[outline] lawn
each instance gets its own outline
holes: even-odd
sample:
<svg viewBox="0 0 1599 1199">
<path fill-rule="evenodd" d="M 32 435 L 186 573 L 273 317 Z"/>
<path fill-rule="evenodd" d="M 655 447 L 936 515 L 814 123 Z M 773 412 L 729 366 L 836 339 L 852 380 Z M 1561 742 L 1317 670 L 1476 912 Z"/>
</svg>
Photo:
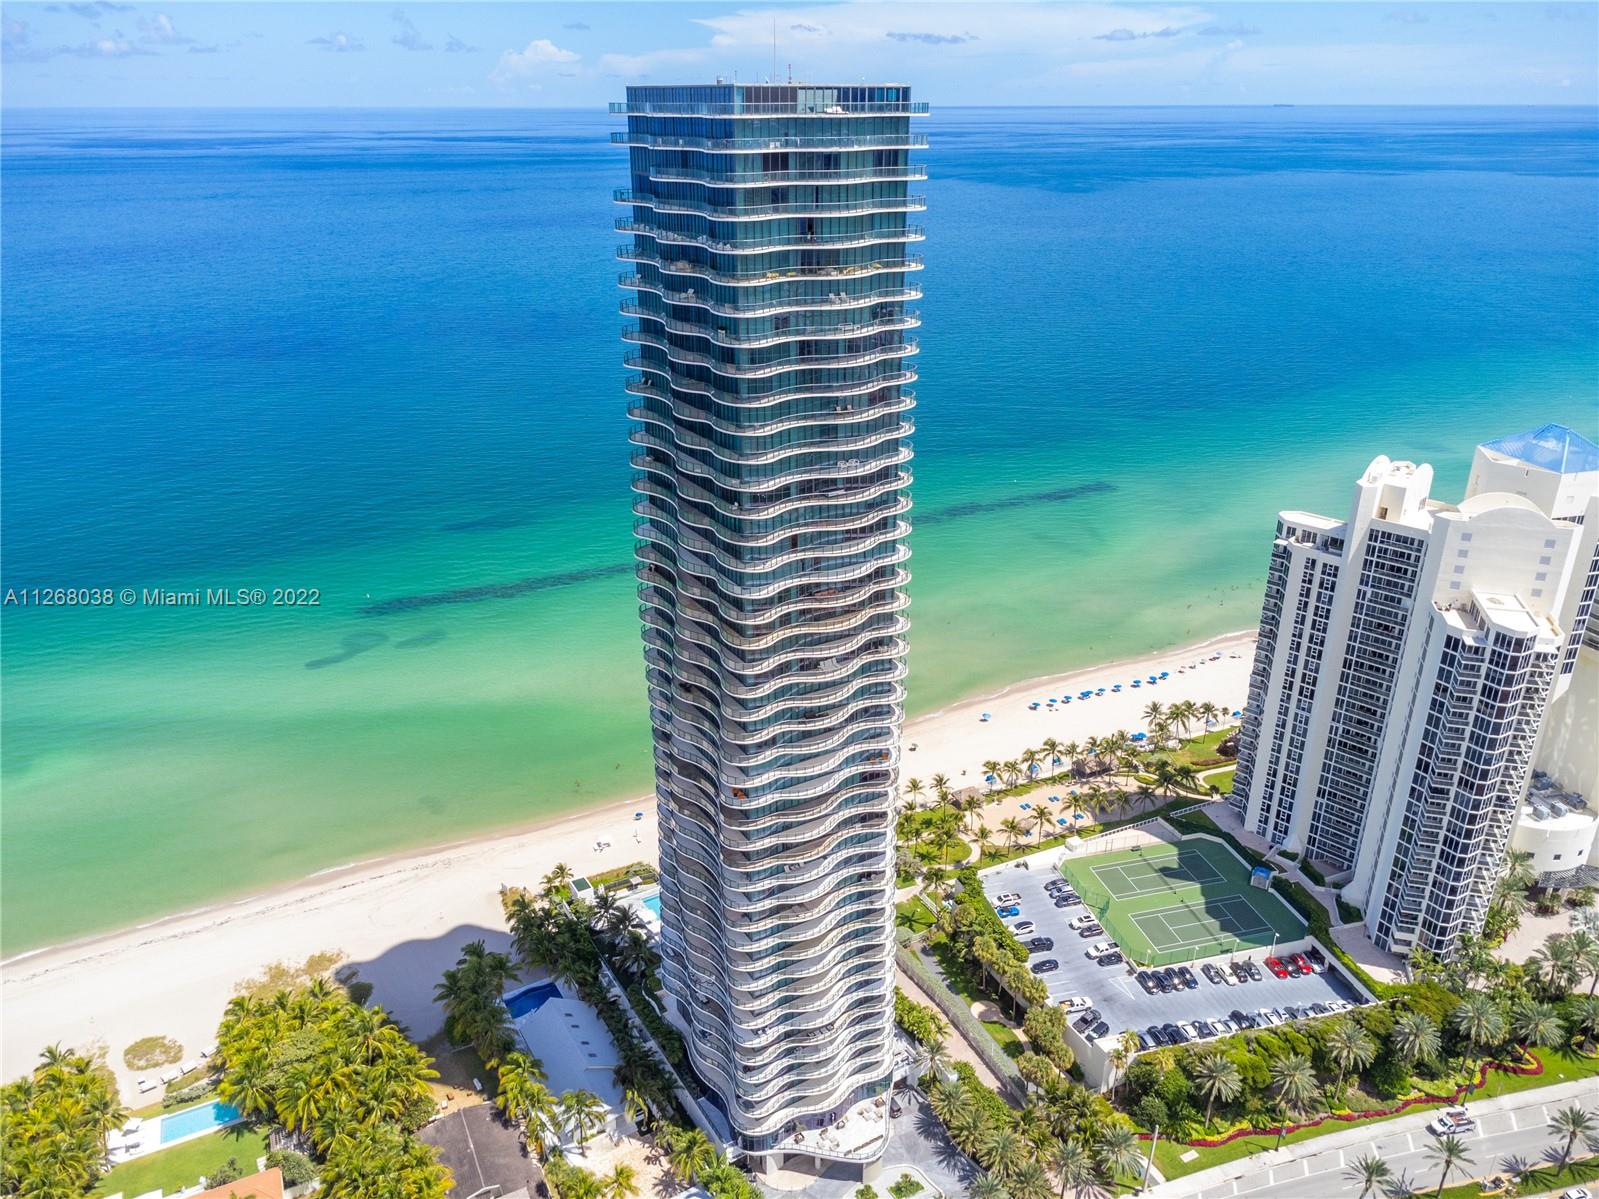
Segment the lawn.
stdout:
<svg viewBox="0 0 1599 1199">
<path fill-rule="evenodd" d="M 1573 1160 L 1564 1170 L 1546 1166 L 1532 1170 L 1521 1176 L 1523 1181 L 1517 1193 L 1534 1195 L 1557 1192 L 1566 1187 L 1599 1180 L 1599 1156 Z M 1448 1186 L 1441 1193 L 1440 1199 L 1482 1199 L 1484 1193 L 1476 1180 Z"/>
<path fill-rule="evenodd" d="M 1236 770 L 1236 766 L 1230 766 L 1225 768 L 1217 769 L 1214 773 L 1206 774 L 1200 781 L 1203 788 L 1215 787 L 1221 794 L 1230 794 L 1232 789 Z"/>
<path fill-rule="evenodd" d="M 118 1165 L 101 1179 L 92 1195 L 109 1195 L 120 1191 L 127 1196 L 137 1196 L 159 1188 L 169 1194 L 195 1184 L 202 1177 L 214 1172 L 231 1158 L 236 1158 L 246 1174 L 254 1173 L 256 1160 L 267 1152 L 267 1133 L 244 1124 L 236 1126 Z"/>
<path fill-rule="evenodd" d="M 974 977 L 972 968 L 952 950 L 947 940 L 940 935 L 927 941 L 927 950 L 937 961 L 939 970 L 951 992 L 969 1004 L 986 1001 L 996 1006 L 1002 1006 L 999 1000 L 982 989 Z M 983 1021 L 984 1026 L 1006 1054 L 1013 1059 L 1021 1055 L 1022 1049 L 1015 1031 L 996 1021 Z"/>
<path fill-rule="evenodd" d="M 1264 948 L 1275 940 L 1303 937 L 1306 923 L 1276 897 L 1250 885 L 1250 867 L 1224 845 L 1202 838 L 1188 838 L 1175 845 L 1152 845 L 1064 861 L 1061 869 L 1113 937 L 1138 963 L 1163 965 L 1222 953 L 1237 948 Z"/>
<path fill-rule="evenodd" d="M 1486 1085 L 1471 1095 L 1473 1101 L 1588 1077 L 1599 1076 L 1599 1057 L 1591 1058 L 1556 1050 L 1538 1050 L 1546 1069 L 1542 1075 L 1515 1075 L 1493 1070 Z M 1198 1157 L 1189 1163 L 1178 1159 L 1191 1148 L 1178 1142 L 1162 1141 L 1156 1146 L 1156 1163 L 1167 1178 L 1173 1178 L 1229 1162 L 1276 1147 L 1277 1139 L 1273 1133 L 1237 1139 L 1224 1146 L 1197 1149 Z M 1346 1122 L 1332 1121 L 1293 1133 L 1285 1138 L 1285 1143 L 1294 1143 L 1337 1131 L 1377 1124 L 1397 1116 L 1379 1116 L 1367 1121 Z M 1599 1176 L 1599 1158 L 1589 1159 L 1595 1166 L 1595 1174 Z M 1414 1115 L 1427 1109 L 1412 1108 L 1407 1114 Z M 1455 1194 L 1456 1187 L 1444 1191 L 1446 1197 Z M 1480 1194 L 1473 1182 L 1469 1194 Z"/>
<path fill-rule="evenodd" d="M 914 897 L 903 901 L 896 905 L 896 927 L 910 936 L 915 936 L 932 927 L 935 921 L 934 912 L 919 898 Z"/>
</svg>

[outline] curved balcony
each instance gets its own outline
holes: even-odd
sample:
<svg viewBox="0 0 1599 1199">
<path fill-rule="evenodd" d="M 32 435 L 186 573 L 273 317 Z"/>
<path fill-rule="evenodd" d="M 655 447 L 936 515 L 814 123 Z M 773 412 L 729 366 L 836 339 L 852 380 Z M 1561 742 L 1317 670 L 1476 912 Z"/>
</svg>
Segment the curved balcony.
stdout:
<svg viewBox="0 0 1599 1199">
<path fill-rule="evenodd" d="M 847 405 L 839 404 L 760 422 L 734 423 L 715 416 L 707 409 L 653 390 L 644 394 L 672 406 L 668 417 L 639 405 L 630 406 L 627 411 L 630 417 L 640 422 L 649 421 L 675 431 L 679 420 L 705 425 L 722 434 L 740 437 L 766 437 L 791 429 L 816 425 L 834 425 L 853 424 L 910 411 L 916 404 L 914 392 L 901 391 L 897 397 L 882 403 L 867 402 Z"/>
<path fill-rule="evenodd" d="M 682 499 L 732 519 L 752 521 L 769 520 L 802 508 L 824 508 L 852 504 L 864 504 L 890 492 L 906 490 L 913 480 L 909 473 L 901 471 L 881 480 L 854 487 L 833 487 L 762 503 L 739 504 L 724 500 L 687 477 L 675 478 L 670 488 L 659 482 L 658 473 L 636 473 L 631 484 L 632 490 L 665 498 Z"/>
<path fill-rule="evenodd" d="M 817 200 L 757 205 L 717 205 L 626 189 L 618 189 L 613 192 L 613 203 L 661 212 L 702 216 L 721 221 L 749 221 L 791 217 L 821 217 L 828 218 L 926 211 L 926 196 L 916 195 L 855 197 L 826 201 Z"/>
<path fill-rule="evenodd" d="M 762 153 L 785 150 L 806 152 L 881 149 L 924 149 L 928 144 L 926 136 L 909 133 L 852 136 L 843 133 L 808 137 L 791 136 L 726 138 L 699 138 L 649 134 L 626 130 L 612 132 L 609 137 L 612 144 L 652 149 L 742 153 Z"/>
<path fill-rule="evenodd" d="M 885 274 L 899 274 L 923 270 L 924 263 L 920 255 L 907 255 L 902 258 L 828 266 L 765 268 L 748 272 L 718 272 L 705 265 L 683 260 L 664 259 L 631 246 L 619 246 L 616 252 L 617 259 L 653 266 L 664 274 L 705 279 L 709 282 L 738 287 L 761 287 L 783 283 L 853 279 Z"/>
<path fill-rule="evenodd" d="M 837 293 L 816 297 L 799 297 L 777 300 L 762 296 L 741 304 L 719 303 L 698 295 L 694 290 L 675 291 L 635 273 L 624 273 L 618 276 L 618 287 L 660 296 L 669 303 L 701 308 L 716 315 L 750 319 L 804 311 L 840 311 L 886 303 L 915 301 L 922 298 L 922 290 L 914 287 L 887 288 L 857 293 Z"/>
<path fill-rule="evenodd" d="M 755 168 L 703 169 L 656 162 L 647 165 L 647 178 L 653 183 L 688 183 L 717 188 L 766 188 L 802 184 L 834 186 L 884 182 L 925 181 L 928 177 L 925 163 L 911 162 L 895 165 L 864 164 L 847 167 L 771 171 Z"/>
<path fill-rule="evenodd" d="M 713 402 L 732 408 L 747 409 L 769 407 L 775 404 L 799 400 L 852 398 L 914 382 L 919 376 L 914 368 L 879 373 L 863 380 L 852 380 L 827 384 L 810 383 L 795 387 L 778 388 L 756 393 L 735 393 L 674 374 L 669 368 L 636 355 L 627 355 L 624 362 L 669 381 L 673 392 L 705 396 Z M 624 389 L 635 394 L 659 395 L 663 390 L 658 387 L 648 391 L 635 390 L 648 382 L 641 376 L 632 376 L 625 382 Z"/>
<path fill-rule="evenodd" d="M 890 453 L 868 458 L 846 458 L 831 462 L 806 465 L 780 474 L 753 479 L 723 470 L 698 458 L 685 447 L 677 447 L 642 429 L 630 434 L 630 441 L 666 457 L 672 465 L 664 469 L 669 477 L 675 470 L 708 479 L 729 490 L 763 492 L 781 489 L 791 484 L 815 481 L 820 478 L 848 478 L 869 474 L 908 462 L 912 456 L 912 450 L 906 445 Z M 630 462 L 638 470 L 661 470 L 649 454 L 636 454 Z"/>
<path fill-rule="evenodd" d="M 818 677 L 813 674 L 785 679 L 779 686 L 766 688 L 765 702 L 750 706 L 741 702 L 736 711 L 729 711 L 729 701 L 738 698 L 718 691 L 721 682 L 689 662 L 660 663 L 646 654 L 646 678 L 655 670 L 664 681 L 678 678 L 722 700 L 718 709 L 723 719 L 735 719 L 751 725 L 775 719 L 784 713 L 832 701 L 840 701 L 866 686 L 902 683 L 908 671 L 902 657 L 874 652 L 859 671 L 840 673 L 835 687 L 817 687 Z M 676 699 L 706 710 L 706 703 L 695 697 L 673 692 Z M 793 692 L 771 698 L 769 693 L 795 687 L 805 688 L 804 692 Z M 655 683 L 651 684 L 670 691 L 668 682 Z"/>
<path fill-rule="evenodd" d="M 859 248 L 873 244 L 924 241 L 927 234 L 921 226 L 902 225 L 895 227 L 865 229 L 830 235 L 787 234 L 766 238 L 741 238 L 730 240 L 667 230 L 648 222 L 620 218 L 615 221 L 616 230 L 649 238 L 660 245 L 682 245 L 698 247 L 722 254 L 758 254 L 778 251 L 823 249 L 832 250 Z"/>
<path fill-rule="evenodd" d="M 922 116 L 929 112 L 928 102 L 894 101 L 845 101 L 801 99 L 789 101 L 759 102 L 695 102 L 676 99 L 656 103 L 634 100 L 610 103 L 609 112 L 613 115 L 646 116 L 712 116 L 738 118 L 794 117 L 798 118 L 887 115 Z M 824 91 L 828 89 L 814 88 L 806 91 Z"/>
<path fill-rule="evenodd" d="M 902 310 L 893 316 L 853 324 L 809 325 L 787 328 L 744 337 L 732 335 L 724 328 L 675 319 L 658 310 L 635 304 L 624 303 L 619 307 L 622 314 L 657 323 L 666 331 L 686 336 L 701 337 L 715 345 L 733 349 L 754 349 L 804 340 L 845 340 L 863 337 L 882 332 L 908 330 L 921 326 L 919 312 Z M 639 332 L 639 326 L 624 328 L 624 340 L 628 332 Z"/>
<path fill-rule="evenodd" d="M 654 336 L 638 330 L 623 330 L 622 341 L 653 347 L 663 352 L 669 361 L 677 365 L 699 366 L 728 378 L 770 378 L 790 371 L 840 369 L 872 365 L 887 360 L 914 356 L 919 353 L 919 342 L 912 338 L 867 350 L 795 357 L 756 364 L 739 364 L 727 363 L 710 356 L 682 349 Z M 640 360 L 628 356 L 624 358 L 624 365 L 637 366 Z"/>
<path fill-rule="evenodd" d="M 730 751 L 713 736 L 706 736 L 711 730 L 683 714 L 667 715 L 657 711 L 651 713 L 651 724 L 671 739 L 674 754 L 685 741 L 700 749 L 708 762 L 749 775 L 762 774 L 762 768 L 780 759 L 800 759 L 844 748 L 870 749 L 881 745 L 884 739 L 878 730 L 896 727 L 900 721 L 899 714 L 891 710 L 852 721 L 796 731 L 805 733 L 805 739 L 770 743 L 756 750 Z M 884 705 L 874 701 L 860 705 L 867 709 L 881 709 Z"/>
</svg>

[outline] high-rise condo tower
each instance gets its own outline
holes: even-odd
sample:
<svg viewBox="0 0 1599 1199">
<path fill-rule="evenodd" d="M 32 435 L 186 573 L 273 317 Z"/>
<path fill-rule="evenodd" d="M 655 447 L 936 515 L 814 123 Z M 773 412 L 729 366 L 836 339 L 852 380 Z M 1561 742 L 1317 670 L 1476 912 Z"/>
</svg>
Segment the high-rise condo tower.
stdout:
<svg viewBox="0 0 1599 1199">
<path fill-rule="evenodd" d="M 721 84 L 629 87 L 624 112 L 631 184 L 615 198 L 629 210 L 621 220 L 628 340 L 639 591 L 660 820 L 662 947 L 669 1017 L 683 1030 L 692 1062 L 742 1149 L 759 1164 L 778 1164 L 787 1153 L 869 1163 L 883 1153 L 883 1111 L 871 1102 L 889 1087 L 892 1073 L 894 825 L 907 625 L 905 600 L 916 316 L 919 229 L 907 216 L 923 209 L 910 117 L 924 111 L 901 85 Z"/>
<path fill-rule="evenodd" d="M 1551 703 L 1568 691 L 1599 583 L 1599 449 L 1571 430 L 1553 425 L 1479 446 L 1466 496 L 1458 506 L 1431 499 L 1432 467 L 1378 457 L 1359 480 L 1348 520 L 1286 510 L 1278 519 L 1231 803 L 1245 828 L 1317 861 L 1345 898 L 1363 910 L 1367 932 L 1378 948 L 1451 955 L 1460 933 L 1481 931 Z"/>
</svg>

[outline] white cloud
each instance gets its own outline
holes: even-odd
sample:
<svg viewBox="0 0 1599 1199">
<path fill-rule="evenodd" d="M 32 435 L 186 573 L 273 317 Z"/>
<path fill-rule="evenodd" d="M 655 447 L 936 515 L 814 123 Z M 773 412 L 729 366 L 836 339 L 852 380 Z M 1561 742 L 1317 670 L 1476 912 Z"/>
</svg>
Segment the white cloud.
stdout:
<svg viewBox="0 0 1599 1199">
<path fill-rule="evenodd" d="M 391 19 L 401 28 L 391 39 L 391 43 L 410 51 L 429 51 L 433 49 L 432 44 L 427 41 L 413 21 L 401 10 L 397 8 L 391 14 Z"/>
<path fill-rule="evenodd" d="M 175 45 L 186 45 L 192 43 L 195 39 L 180 34 L 169 15 L 162 11 L 139 19 L 140 41 L 146 44 Z"/>
<path fill-rule="evenodd" d="M 343 53 L 364 51 L 366 48 L 363 41 L 357 36 L 334 30 L 331 34 L 308 39 L 307 44 L 319 46 L 331 52 Z"/>
<path fill-rule="evenodd" d="M 533 90 L 539 89 L 537 78 L 560 64 L 576 62 L 582 57 L 577 53 L 560 47 L 548 39 L 532 39 L 522 51 L 507 50 L 503 52 L 488 79 L 497 86 L 506 88 L 521 84 Z"/>
</svg>

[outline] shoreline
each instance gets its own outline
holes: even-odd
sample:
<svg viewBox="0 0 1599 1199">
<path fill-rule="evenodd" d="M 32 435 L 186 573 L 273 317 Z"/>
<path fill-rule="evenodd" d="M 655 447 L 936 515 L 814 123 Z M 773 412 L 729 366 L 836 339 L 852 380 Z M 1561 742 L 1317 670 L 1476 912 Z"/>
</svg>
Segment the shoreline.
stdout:
<svg viewBox="0 0 1599 1199">
<path fill-rule="evenodd" d="M 612 801 L 524 824 L 330 867 L 265 890 L 16 955 L 0 962 L 0 1009 L 6 1020 L 2 1067 L 8 1079 L 28 1070 L 45 1044 L 104 1041 L 126 1097 L 136 1095 L 136 1075 L 121 1064 L 121 1050 L 148 1034 L 176 1037 L 190 1058 L 209 1042 L 236 983 L 277 962 L 301 963 L 309 954 L 338 949 L 374 988 L 373 999 L 425 1040 L 440 1022 L 432 1001 L 432 986 L 469 940 L 485 939 L 493 949 L 509 946 L 499 902 L 500 885 L 534 883 L 560 860 L 582 875 L 657 857 L 654 795 Z M 1010 758 L 1049 735 L 1068 741 L 1141 725 L 1139 713 L 1148 699 L 1225 699 L 1230 708 L 1242 705 L 1255 630 L 1249 629 L 1178 647 L 1022 681 L 959 701 L 905 722 L 901 778 L 946 773 L 957 788 L 987 757 Z M 1141 675 L 1171 670 L 1160 689 L 1130 690 L 1048 710 L 1030 711 L 1028 702 L 1091 679 L 1107 688 L 1135 663 Z"/>
</svg>

